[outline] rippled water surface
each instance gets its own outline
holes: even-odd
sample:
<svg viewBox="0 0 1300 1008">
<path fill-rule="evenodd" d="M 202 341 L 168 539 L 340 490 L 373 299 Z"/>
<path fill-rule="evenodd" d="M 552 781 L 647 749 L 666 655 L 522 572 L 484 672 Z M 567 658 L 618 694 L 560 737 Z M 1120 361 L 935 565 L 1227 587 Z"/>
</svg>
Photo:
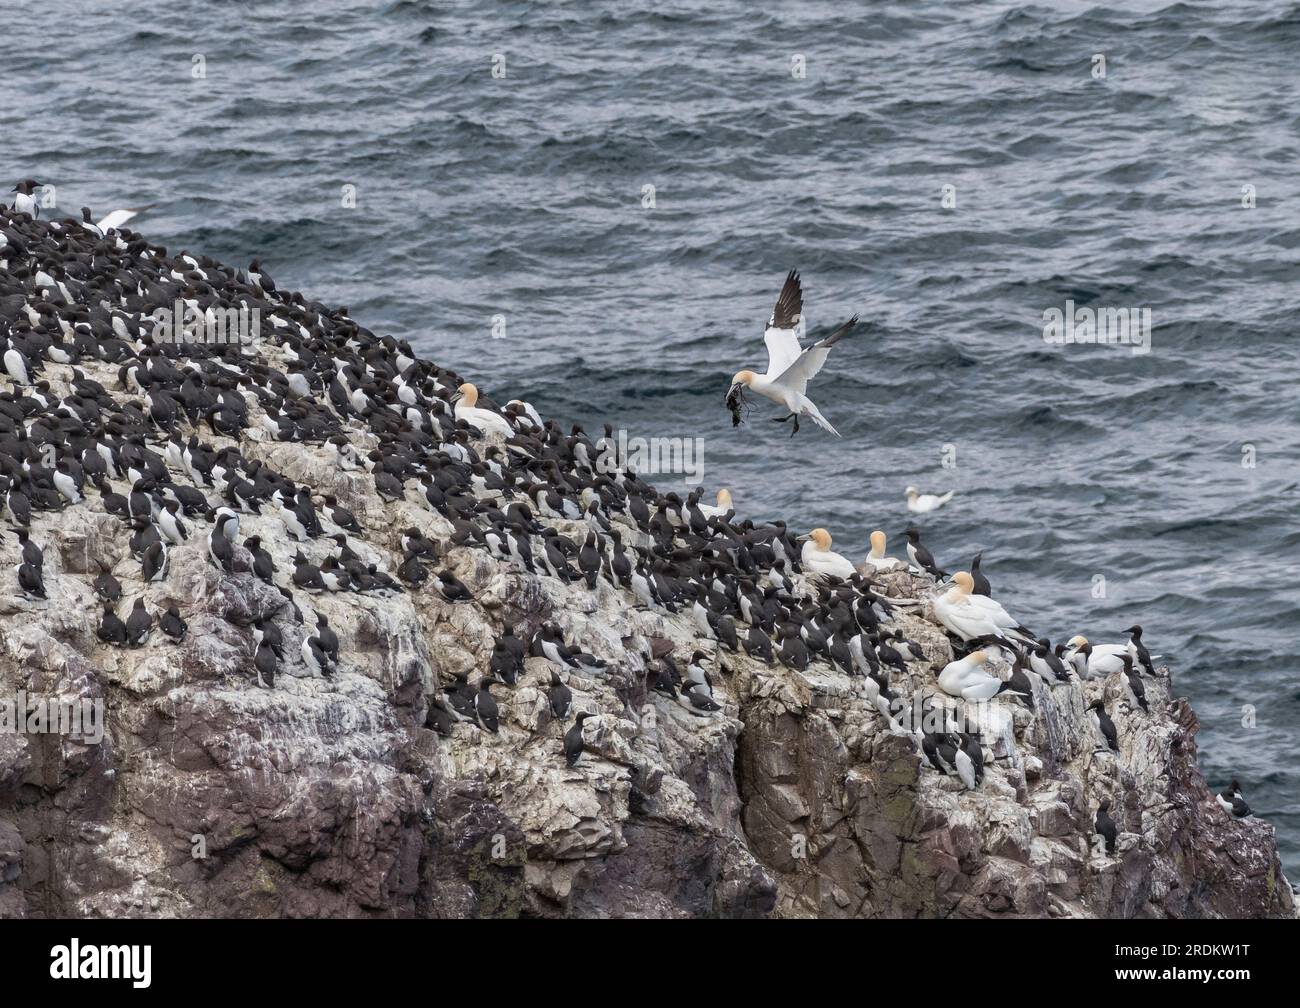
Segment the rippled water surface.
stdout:
<svg viewBox="0 0 1300 1008">
<path fill-rule="evenodd" d="M 941 562 L 955 570 L 980 548 L 997 596 L 1026 623 L 1059 640 L 1079 631 L 1104 641 L 1137 620 L 1200 713 L 1202 765 L 1213 787 L 1237 775 L 1252 807 L 1276 824 L 1292 877 L 1300 876 L 1300 806 L 1296 768 L 1300 467 L 1296 323 L 1300 179 L 1300 4 L 1012 5 L 997 3 L 793 4 L 765 13 L 746 3 L 316 3 L 87 5 L 51 0 L 7 22 L 0 156 L 7 175 L 55 182 L 62 211 L 157 203 L 137 225 L 154 240 L 242 265 L 258 254 L 279 284 L 343 305 L 376 331 L 395 333 L 503 399 L 520 396 L 565 422 L 703 439 L 706 486 L 730 486 L 742 513 L 826 526 L 852 557 L 879 526 L 901 545 L 906 483 L 958 496 L 920 527 Z M 722 402 L 734 370 L 765 363 L 760 330 L 789 267 L 803 271 L 809 336 L 860 312 L 865 324 L 836 350 L 811 391 L 842 440 L 807 426 L 791 441 L 762 408 L 735 431 Z M 1151 308 L 1151 350 L 1046 344 L 1042 312 L 1069 299 L 1082 306 Z M 356 186 L 356 209 L 342 207 L 343 186 Z"/>
</svg>

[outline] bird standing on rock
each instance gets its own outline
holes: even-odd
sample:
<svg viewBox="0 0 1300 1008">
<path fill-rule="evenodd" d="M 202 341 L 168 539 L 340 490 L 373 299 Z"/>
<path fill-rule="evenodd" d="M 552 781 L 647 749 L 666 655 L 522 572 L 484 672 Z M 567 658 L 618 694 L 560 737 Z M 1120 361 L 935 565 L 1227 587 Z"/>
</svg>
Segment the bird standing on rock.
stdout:
<svg viewBox="0 0 1300 1008">
<path fill-rule="evenodd" d="M 267 641 L 263 640 L 256 646 L 254 661 L 254 667 L 257 674 L 257 684 L 265 689 L 274 687 L 275 676 L 278 666 L 277 656 L 275 650 Z"/>
<path fill-rule="evenodd" d="M 187 624 L 180 614 L 176 605 L 172 603 L 160 618 L 159 623 L 160 628 L 169 638 L 178 643 L 183 640 L 187 631 Z"/>
<path fill-rule="evenodd" d="M 1115 753 L 1120 752 L 1116 727 L 1113 721 L 1107 713 L 1102 700 L 1098 699 L 1088 705 L 1088 709 L 1092 714 L 1092 719 L 1094 726 L 1102 736 L 1107 747 Z"/>
<path fill-rule="evenodd" d="M 1246 818 L 1252 814 L 1251 810 L 1242 797 L 1238 780 L 1233 778 L 1229 786 L 1216 796 L 1218 804 L 1231 814 L 1235 819 Z"/>
<path fill-rule="evenodd" d="M 148 611 L 143 597 L 137 597 L 132 610 L 126 622 L 127 638 L 128 645 L 132 647 L 138 647 L 146 643 L 152 631 L 153 625 L 153 616 Z"/>
<path fill-rule="evenodd" d="M 15 567 L 19 587 L 23 596 L 30 601 L 39 600 L 45 600 L 47 597 L 41 569 L 24 561 Z"/>
<path fill-rule="evenodd" d="M 832 540 L 830 533 L 825 528 L 816 528 L 807 534 L 799 537 L 798 542 L 803 543 L 800 560 L 807 574 L 811 577 L 821 578 L 834 577 L 847 580 L 857 572 L 854 566 L 842 555 L 831 550 Z"/>
<path fill-rule="evenodd" d="M 125 644 L 127 640 L 127 630 L 125 625 L 115 613 L 112 602 L 105 602 L 101 621 L 96 633 L 100 640 L 106 643 L 120 646 Z"/>
<path fill-rule="evenodd" d="M 1116 825 L 1109 813 L 1110 803 L 1109 798 L 1101 798 L 1095 818 L 1095 833 L 1103 838 L 1105 850 L 1108 856 L 1114 856 L 1118 832 Z"/>
<path fill-rule="evenodd" d="M 548 693 L 548 700 L 552 715 L 556 720 L 562 722 L 567 719 L 572 703 L 572 694 L 568 686 L 561 680 L 557 671 L 552 670 L 550 676 L 550 687 Z"/>
<path fill-rule="evenodd" d="M 927 572 L 937 580 L 943 580 L 947 578 L 947 574 L 938 567 L 930 551 L 920 541 L 920 532 L 914 528 L 907 528 L 904 533 L 907 543 L 906 550 L 912 565 L 919 570 Z"/>
<path fill-rule="evenodd" d="M 491 679 L 484 678 L 480 680 L 479 689 L 474 698 L 473 709 L 479 726 L 485 730 L 494 734 L 498 733 L 499 723 L 498 719 L 499 711 L 497 703 L 490 691 Z"/>
<path fill-rule="evenodd" d="M 432 577 L 432 582 L 434 587 L 445 600 L 451 602 L 468 602 L 473 600 L 473 595 L 465 585 L 459 581 L 450 570 L 445 569 Z"/>
<path fill-rule="evenodd" d="M 566 763 L 569 767 L 575 766 L 584 750 L 585 746 L 583 730 L 585 719 L 596 716 L 591 712 L 584 711 L 576 714 L 575 723 L 565 734 L 563 746 Z"/>
</svg>

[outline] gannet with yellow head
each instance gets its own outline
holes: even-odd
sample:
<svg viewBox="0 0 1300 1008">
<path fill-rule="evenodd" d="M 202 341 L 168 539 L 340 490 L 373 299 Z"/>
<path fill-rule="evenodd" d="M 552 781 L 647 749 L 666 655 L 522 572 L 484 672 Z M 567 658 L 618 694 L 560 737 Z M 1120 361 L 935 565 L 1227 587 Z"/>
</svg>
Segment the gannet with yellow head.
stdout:
<svg viewBox="0 0 1300 1008">
<path fill-rule="evenodd" d="M 1081 635 L 1077 635 L 1068 641 L 1065 659 L 1070 662 L 1081 678 L 1095 678 L 1104 677 L 1123 668 L 1124 664 L 1123 656 L 1127 654 L 1127 644 L 1102 644 L 1094 645 Z"/>
<path fill-rule="evenodd" d="M 852 564 L 841 554 L 831 551 L 832 538 L 829 532 L 823 528 L 817 528 L 798 539 L 803 544 L 800 560 L 806 574 L 811 577 L 827 577 L 832 576 L 847 580 L 853 576 L 856 572 Z"/>
<path fill-rule="evenodd" d="M 973 580 L 968 572 L 957 572 L 952 577 L 952 585 L 944 594 L 934 597 L 934 610 L 942 625 L 964 640 L 988 636 L 1016 639 L 1030 644 L 1034 642 L 1000 604 L 986 597 L 972 594 Z"/>
<path fill-rule="evenodd" d="M 864 572 L 871 570 L 880 571 L 890 570 L 902 565 L 898 559 L 886 556 L 885 552 L 887 539 L 885 533 L 880 530 L 875 530 L 870 535 L 871 550 L 864 559 Z"/>
<path fill-rule="evenodd" d="M 704 504 L 697 505 L 704 518 L 723 517 L 730 511 L 734 509 L 731 492 L 726 488 L 721 488 L 717 494 L 717 506 Z"/>
<path fill-rule="evenodd" d="M 454 413 L 457 420 L 463 420 L 487 434 L 498 434 L 504 438 L 510 437 L 513 432 L 508 423 L 499 415 L 491 411 L 477 407 L 479 393 L 475 385 L 468 383 L 461 384 L 453 397 Z"/>
<path fill-rule="evenodd" d="M 807 384 L 822 369 L 833 345 L 852 331 L 858 320 L 857 314 L 826 338 L 806 348 L 801 347 L 797 334 L 802 311 L 802 293 L 798 271 L 790 270 L 764 333 L 764 340 L 769 356 L 767 373 L 760 375 L 749 369 L 740 370 L 733 377 L 726 403 L 732 414 L 733 426 L 740 424 L 740 409 L 746 388 L 784 407 L 788 415 L 782 418 L 771 418 L 778 423 L 794 419 L 791 437 L 798 431 L 800 417 L 806 417 L 837 437 L 838 433 L 806 395 Z"/>
</svg>

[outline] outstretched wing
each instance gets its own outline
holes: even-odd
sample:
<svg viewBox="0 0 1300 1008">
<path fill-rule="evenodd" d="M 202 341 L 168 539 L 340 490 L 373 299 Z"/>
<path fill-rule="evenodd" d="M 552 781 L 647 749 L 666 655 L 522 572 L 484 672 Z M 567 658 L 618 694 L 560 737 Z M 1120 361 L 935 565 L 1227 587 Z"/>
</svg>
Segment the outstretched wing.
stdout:
<svg viewBox="0 0 1300 1008">
<path fill-rule="evenodd" d="M 858 321 L 858 316 L 854 315 L 850 320 L 826 338 L 802 351 L 792 363 L 776 378 L 776 382 L 801 394 L 805 394 L 807 384 L 822 368 L 834 344 L 852 331 Z"/>
<path fill-rule="evenodd" d="M 111 229 L 119 229 L 136 216 L 157 204 L 149 204 L 138 208 L 114 210 L 98 222 L 97 226 L 101 232 L 106 233 Z"/>
<path fill-rule="evenodd" d="M 802 292 L 798 272 L 792 269 L 788 274 L 764 333 L 764 339 L 769 355 L 769 363 L 766 377 L 771 379 L 782 373 L 799 357 L 801 350 L 796 334 L 802 311 Z"/>
</svg>

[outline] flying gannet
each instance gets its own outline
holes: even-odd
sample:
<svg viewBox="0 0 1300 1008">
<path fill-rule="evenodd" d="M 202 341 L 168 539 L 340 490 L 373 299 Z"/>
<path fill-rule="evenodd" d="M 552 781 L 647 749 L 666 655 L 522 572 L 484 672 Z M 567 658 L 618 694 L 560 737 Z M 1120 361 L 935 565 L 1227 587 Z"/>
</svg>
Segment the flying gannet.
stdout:
<svg viewBox="0 0 1300 1008">
<path fill-rule="evenodd" d="M 802 294 L 798 272 L 790 270 L 763 335 L 769 358 L 767 373 L 760 375 L 748 369 L 735 373 L 726 401 L 732 413 L 733 426 L 739 424 L 743 391 L 746 387 L 782 406 L 789 412 L 787 416 L 773 419 L 776 423 L 794 419 L 791 437 L 798 431 L 800 417 L 807 417 L 835 436 L 840 436 L 806 395 L 807 384 L 823 367 L 832 346 L 851 332 L 858 320 L 857 314 L 829 336 L 806 348 L 801 347 L 796 334 L 802 311 Z"/>
</svg>

